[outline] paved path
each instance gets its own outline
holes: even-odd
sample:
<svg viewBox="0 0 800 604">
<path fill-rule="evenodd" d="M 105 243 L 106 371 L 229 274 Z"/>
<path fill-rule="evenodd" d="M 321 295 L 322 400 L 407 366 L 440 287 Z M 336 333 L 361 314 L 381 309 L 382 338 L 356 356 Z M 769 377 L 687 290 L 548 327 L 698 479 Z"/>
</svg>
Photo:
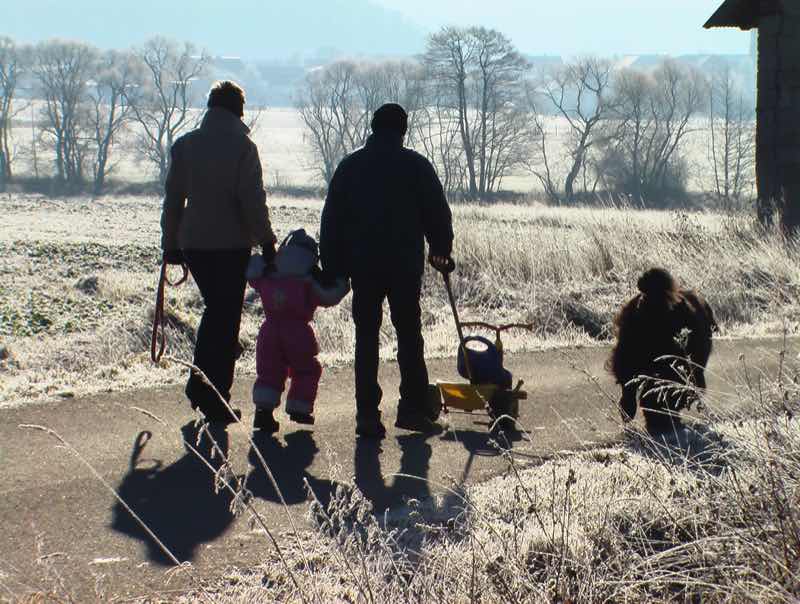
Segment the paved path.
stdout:
<svg viewBox="0 0 800 604">
<path fill-rule="evenodd" d="M 76 601 L 95 600 L 96 577 L 103 576 L 104 599 L 122 599 L 184 587 L 189 576 L 177 575 L 166 585 L 169 561 L 114 499 L 113 495 L 75 456 L 44 433 L 20 429 L 20 424 L 39 424 L 53 429 L 77 450 L 107 482 L 117 490 L 181 561 L 191 561 L 202 577 L 214 577 L 227 567 L 252 563 L 267 546 L 262 536 L 252 531 L 246 517 L 231 518 L 226 497 L 213 495 L 209 473 L 182 446 L 179 429 L 191 418 L 178 386 L 104 395 L 0 411 L 0 520 L 0 599 L 32 591 L 53 589 L 57 582 L 46 573 L 60 572 L 67 593 Z M 327 370 L 322 381 L 316 426 L 309 430 L 283 420 L 279 437 L 260 440 L 258 445 L 274 471 L 290 509 L 288 515 L 261 471 L 254 469 L 246 483 L 275 532 L 290 530 L 289 517 L 305 528 L 304 477 L 323 498 L 332 489 L 331 477 L 347 481 L 354 479 L 379 511 L 401 502 L 405 496 L 421 497 L 429 494 L 433 484 L 454 480 L 474 483 L 506 469 L 488 443 L 485 415 L 452 415 L 453 432 L 428 439 L 391 428 L 381 444 L 356 441 L 353 427 L 352 368 Z M 514 443 L 515 450 L 532 459 L 557 451 L 612 440 L 620 434 L 616 414 L 605 393 L 617 395 L 603 368 L 607 347 L 514 355 L 506 363 L 516 377 L 525 378 L 530 400 L 522 403 L 521 420 L 531 438 Z M 750 364 L 774 372 L 781 340 L 755 340 L 739 342 L 719 341 L 710 367 L 709 388 L 713 391 L 731 391 L 744 352 Z M 236 473 L 246 475 L 254 460 L 245 425 L 230 429 L 230 454 Z M 432 378 L 453 379 L 454 361 L 442 360 L 429 363 Z M 381 370 L 385 393 L 396 392 L 398 377 L 396 364 L 384 364 Z M 240 400 L 248 400 L 250 380 L 238 380 L 233 395 Z M 394 402 L 388 395 L 383 405 L 388 427 L 393 422 Z M 133 407 L 144 408 L 165 421 L 166 427 Z M 427 478 L 430 483 L 396 476 L 396 472 Z M 251 408 L 244 404 L 245 422 L 251 422 Z"/>
</svg>

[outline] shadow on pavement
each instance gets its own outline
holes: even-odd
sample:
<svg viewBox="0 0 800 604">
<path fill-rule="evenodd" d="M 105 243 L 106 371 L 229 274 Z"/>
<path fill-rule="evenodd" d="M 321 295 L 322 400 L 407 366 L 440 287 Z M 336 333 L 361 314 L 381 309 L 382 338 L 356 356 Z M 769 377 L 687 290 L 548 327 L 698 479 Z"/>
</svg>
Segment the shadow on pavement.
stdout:
<svg viewBox="0 0 800 604">
<path fill-rule="evenodd" d="M 401 504 L 408 498 L 425 498 L 431 494 L 428 479 L 432 447 L 429 441 L 431 437 L 420 434 L 409 434 L 395 437 L 401 450 L 400 469 L 390 485 L 387 484 L 382 472 L 380 461 L 380 455 L 382 451 L 382 441 L 377 439 L 357 438 L 354 456 L 355 483 L 358 488 L 371 503 L 375 514 L 381 514 L 390 507 Z"/>
<path fill-rule="evenodd" d="M 332 481 L 315 477 L 308 471 L 319 451 L 312 432 L 305 430 L 285 434 L 283 443 L 273 435 L 254 434 L 253 440 L 271 472 L 287 505 L 302 503 L 308 499 L 305 481 L 326 509 L 329 503 L 336 484 Z M 251 448 L 249 455 L 249 461 L 252 467 L 245 486 L 255 497 L 280 504 L 281 498 L 263 467 L 255 450 Z"/>
<path fill-rule="evenodd" d="M 192 561 L 199 545 L 213 540 L 222 534 L 234 520 L 229 508 L 231 498 L 225 490 L 215 493 L 211 471 L 195 454 L 187 449 L 182 458 L 164 468 L 162 460 L 143 458 L 144 450 L 152 435 L 149 431 L 143 431 L 136 438 L 131 455 L 129 469 L 117 490 L 121 497 L 180 562 Z M 118 501 L 113 508 L 112 529 L 141 541 L 146 545 L 149 560 L 160 565 L 174 565 L 171 559 L 122 505 Z M 197 442 L 197 432 L 194 421 L 182 426 L 182 434 L 185 441 L 194 447 Z M 227 433 L 215 435 L 227 454 Z M 208 454 L 207 437 L 197 447 L 202 454 Z"/>
<path fill-rule="evenodd" d="M 437 437 L 418 434 L 406 434 L 396 437 L 397 446 L 401 449 L 400 467 L 390 483 L 384 475 L 381 466 L 382 440 L 357 438 L 354 457 L 355 485 L 373 505 L 373 512 L 378 515 L 390 508 L 402 504 L 409 499 L 425 499 L 431 495 L 429 475 L 433 444 L 438 441 L 460 443 L 469 454 L 460 473 L 456 468 L 445 485 L 451 492 L 446 495 L 446 502 L 459 498 L 461 490 L 469 478 L 473 462 L 476 456 L 494 457 L 500 454 L 500 449 L 507 449 L 523 437 L 517 431 L 491 436 L 487 431 L 455 428 Z M 494 445 L 493 441 L 497 442 L 500 448 Z"/>
</svg>

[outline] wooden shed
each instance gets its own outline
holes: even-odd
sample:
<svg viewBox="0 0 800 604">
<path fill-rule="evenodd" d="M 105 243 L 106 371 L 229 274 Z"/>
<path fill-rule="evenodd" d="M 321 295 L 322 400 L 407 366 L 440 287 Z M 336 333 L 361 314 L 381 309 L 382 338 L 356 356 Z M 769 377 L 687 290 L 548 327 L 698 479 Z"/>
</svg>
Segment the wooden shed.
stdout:
<svg viewBox="0 0 800 604">
<path fill-rule="evenodd" d="M 726 0 L 706 23 L 705 28 L 730 27 L 745 30 L 758 29 L 757 136 L 757 159 L 758 211 L 762 222 L 769 223 L 776 208 L 780 210 L 782 225 L 790 232 L 800 227 L 800 0 Z"/>
</svg>

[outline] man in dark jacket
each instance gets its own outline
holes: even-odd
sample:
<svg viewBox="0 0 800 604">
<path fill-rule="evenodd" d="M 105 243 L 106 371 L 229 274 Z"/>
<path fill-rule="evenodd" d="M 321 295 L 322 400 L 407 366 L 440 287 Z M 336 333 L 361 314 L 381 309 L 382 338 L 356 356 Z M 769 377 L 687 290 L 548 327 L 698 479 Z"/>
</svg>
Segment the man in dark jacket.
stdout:
<svg viewBox="0 0 800 604">
<path fill-rule="evenodd" d="M 397 334 L 397 358 L 401 375 L 400 394 L 396 426 L 428 433 L 442 431 L 428 410 L 428 375 L 424 357 L 424 343 L 421 331 L 420 293 L 425 256 L 425 238 L 429 242 L 430 262 L 441 271 L 449 261 L 453 238 L 451 214 L 443 189 L 432 165 L 421 155 L 402 146 L 407 128 L 407 113 L 397 104 L 387 104 L 377 110 L 372 120 L 372 134 L 364 147 L 342 160 L 331 181 L 322 216 L 320 248 L 324 272 L 333 276 L 351 277 L 353 291 L 352 312 L 356 330 L 355 373 L 358 435 L 381 436 L 385 433 L 379 410 L 382 392 L 378 383 L 379 337 L 384 299 L 388 298 L 392 322 Z"/>
<path fill-rule="evenodd" d="M 208 110 L 199 128 L 179 138 L 172 147 L 170 167 L 166 182 L 161 223 L 164 260 L 172 264 L 186 263 L 203 297 L 205 308 L 198 330 L 193 362 L 226 400 L 230 400 L 246 281 L 245 272 L 253 246 L 260 245 L 268 261 L 274 254 L 275 237 L 271 228 L 257 147 L 249 137 L 249 128 L 242 122 L 245 100 L 243 90 L 231 81 L 216 83 L 209 93 Z M 212 388 L 199 376 L 193 373 L 185 388 L 193 408 L 199 409 L 208 421 L 226 423 L 235 421 Z"/>
</svg>

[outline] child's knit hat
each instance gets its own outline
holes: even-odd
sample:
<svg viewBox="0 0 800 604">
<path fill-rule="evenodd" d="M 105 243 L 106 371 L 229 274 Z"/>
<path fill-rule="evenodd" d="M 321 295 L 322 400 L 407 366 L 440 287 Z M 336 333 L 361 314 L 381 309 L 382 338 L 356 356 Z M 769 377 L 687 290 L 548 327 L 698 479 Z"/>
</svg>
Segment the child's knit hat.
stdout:
<svg viewBox="0 0 800 604">
<path fill-rule="evenodd" d="M 319 257 L 317 244 L 313 237 L 309 236 L 304 229 L 298 229 L 289 233 L 280 246 L 276 254 L 275 263 L 278 272 L 288 275 L 307 275 L 317 263 Z"/>
</svg>

